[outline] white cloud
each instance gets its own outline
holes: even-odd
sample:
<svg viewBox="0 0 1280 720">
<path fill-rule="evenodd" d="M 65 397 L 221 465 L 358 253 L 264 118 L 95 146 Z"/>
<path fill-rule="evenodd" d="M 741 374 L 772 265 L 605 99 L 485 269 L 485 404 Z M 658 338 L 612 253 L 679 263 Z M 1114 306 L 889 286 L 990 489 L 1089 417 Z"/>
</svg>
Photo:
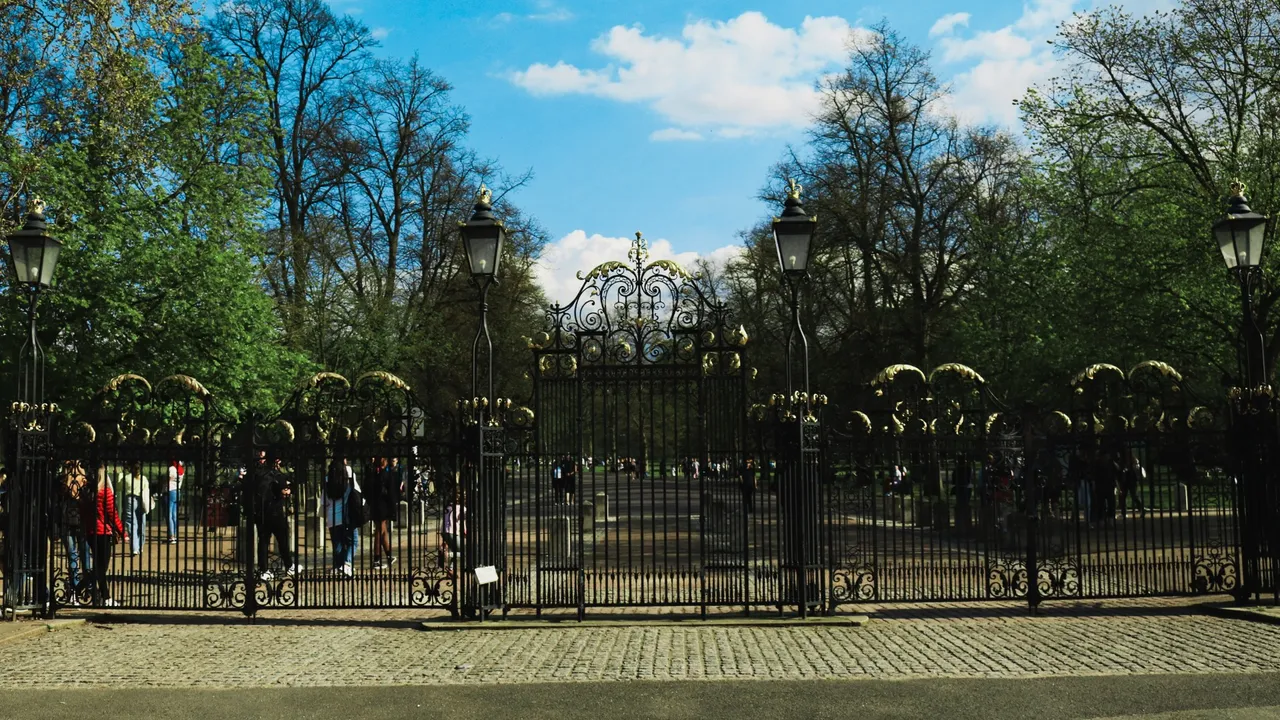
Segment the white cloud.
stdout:
<svg viewBox="0 0 1280 720">
<path fill-rule="evenodd" d="M 939 18 L 932 26 L 929 31 L 929 36 L 934 37 L 950 34 L 956 27 L 963 26 L 967 26 L 971 17 L 970 13 L 964 12 L 957 12 L 945 15 Z"/>
<path fill-rule="evenodd" d="M 1013 128 L 1019 122 L 1015 102 L 1033 85 L 1045 82 L 1058 72 L 1059 62 L 1047 40 L 1052 38 L 1059 23 L 1069 20 L 1081 0 L 1033 0 L 1024 6 L 1021 16 L 1011 24 L 995 30 L 981 30 L 962 37 L 954 33 L 955 26 L 950 27 L 947 35 L 939 38 L 937 43 L 942 64 L 968 64 L 967 68 L 959 69 L 951 78 L 953 93 L 948 105 L 956 115 L 967 121 L 992 122 Z M 935 23 L 935 27 L 951 16 L 945 16 Z"/>
<path fill-rule="evenodd" d="M 371 36 L 377 40 L 383 40 L 390 34 L 390 30 L 384 27 L 376 27 L 371 30 Z"/>
<path fill-rule="evenodd" d="M 632 238 L 608 237 L 597 234 L 587 235 L 584 230 L 578 229 L 547 245 L 535 268 L 535 276 L 550 301 L 562 304 L 571 302 L 583 284 L 577 277 L 577 272 L 587 273 L 593 268 L 607 261 L 627 261 L 627 255 L 632 243 Z M 700 254 L 695 252 L 675 252 L 670 242 L 665 239 L 649 240 L 649 260 L 672 259 L 691 271 Z M 742 252 L 741 246 L 724 246 L 703 255 L 713 267 L 721 267 Z"/>
<path fill-rule="evenodd" d="M 1029 39 L 1016 33 L 1013 28 L 1009 26 L 993 32 L 984 31 L 976 33 L 971 38 L 963 39 L 950 37 L 942 38 L 938 43 L 943 52 L 942 60 L 947 63 L 975 59 L 987 60 L 992 59 L 1013 59 L 1026 57 L 1032 54 L 1034 48 Z"/>
<path fill-rule="evenodd" d="M 695 20 L 685 26 L 679 38 L 646 34 L 642 26 L 616 26 L 592 42 L 592 49 L 610 61 L 601 69 L 581 68 L 561 61 L 552 65 L 537 63 L 509 75 L 511 81 L 535 95 L 582 94 L 647 105 L 677 128 L 688 130 L 735 130 L 739 135 L 765 130 L 805 127 L 820 102 L 813 83 L 825 71 L 844 64 L 854 29 L 842 17 L 806 17 L 797 29 L 775 26 L 760 12 L 746 12 L 728 21 Z"/>
<path fill-rule="evenodd" d="M 698 141 L 704 139 L 702 133 L 670 127 L 655 131 L 649 135 L 649 139 L 653 141 Z"/>
</svg>

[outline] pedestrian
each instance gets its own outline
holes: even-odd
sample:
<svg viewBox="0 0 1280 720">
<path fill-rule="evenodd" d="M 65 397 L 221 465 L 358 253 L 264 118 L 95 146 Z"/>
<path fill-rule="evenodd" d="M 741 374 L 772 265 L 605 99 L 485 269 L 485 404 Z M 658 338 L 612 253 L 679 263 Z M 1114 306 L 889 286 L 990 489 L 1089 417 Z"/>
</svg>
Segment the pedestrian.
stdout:
<svg viewBox="0 0 1280 720">
<path fill-rule="evenodd" d="M 83 519 L 82 494 L 89 492 L 87 478 L 79 460 L 69 460 L 64 463 L 59 485 L 58 508 L 54 516 L 58 523 L 58 535 L 61 539 L 67 556 L 69 572 L 67 591 L 67 597 L 69 605 L 78 605 L 78 594 L 92 585 L 92 553 L 88 536 L 84 531 Z"/>
<path fill-rule="evenodd" d="M 972 510 L 971 506 L 973 483 L 973 469 L 971 460 L 967 453 L 960 453 L 956 459 L 956 465 L 952 477 L 953 491 L 957 500 L 956 513 L 957 525 L 967 529 L 972 524 Z"/>
<path fill-rule="evenodd" d="M 461 540 L 466 534 L 466 513 L 461 496 L 460 479 L 456 479 L 450 491 L 450 500 L 443 510 L 440 538 L 440 542 L 438 562 L 441 568 L 449 568 L 451 553 L 460 553 Z"/>
<path fill-rule="evenodd" d="M 151 508 L 151 494 L 149 484 L 142 472 L 142 467 L 140 461 L 132 461 L 118 477 L 116 493 L 123 498 L 124 525 L 127 531 L 132 554 L 137 557 L 141 552 L 145 542 L 147 516 Z"/>
<path fill-rule="evenodd" d="M 105 467 L 99 466 L 96 471 L 96 479 L 92 492 L 81 492 L 82 525 L 91 542 L 93 562 L 93 604 L 109 607 L 118 607 L 119 603 L 111 598 L 107 580 L 112 560 L 113 537 L 125 537 L 125 529 L 117 512 L 115 494 L 108 480 Z"/>
<path fill-rule="evenodd" d="M 274 574 L 269 567 L 270 540 L 274 535 L 277 551 L 283 564 L 285 577 L 293 577 L 297 570 L 291 549 L 286 509 L 292 494 L 292 488 L 278 458 L 267 458 L 265 452 L 259 451 L 258 464 L 256 470 L 256 500 L 258 504 L 257 531 L 257 565 L 260 579 L 264 581 L 274 580 Z"/>
<path fill-rule="evenodd" d="M 395 515 L 401 496 L 400 479 L 398 469 L 387 462 L 386 458 L 376 458 L 373 462 L 373 472 L 369 478 L 365 492 L 374 526 L 374 540 L 373 557 L 375 569 L 385 569 L 396 563 L 397 559 L 392 553 L 390 538 L 390 524 Z"/>
<path fill-rule="evenodd" d="M 1134 450 L 1128 450 L 1118 454 L 1120 464 L 1119 481 L 1120 479 L 1119 500 L 1120 514 L 1122 518 L 1127 517 L 1127 506 L 1131 498 L 1141 517 L 1145 517 L 1145 507 L 1142 500 L 1140 485 L 1146 474 Z"/>
<path fill-rule="evenodd" d="M 332 560 L 333 570 L 349 578 L 353 577 L 354 559 L 359 540 L 359 525 L 352 521 L 363 519 L 359 510 L 353 508 L 352 495 L 356 495 L 356 501 L 360 500 L 358 484 L 353 470 L 345 458 L 335 458 L 330 464 L 326 477 L 325 492 L 323 507 L 326 525 L 333 545 Z"/>
<path fill-rule="evenodd" d="M 1095 521 L 1114 520 L 1116 512 L 1116 499 L 1117 477 L 1120 470 L 1118 458 L 1110 455 L 1103 449 L 1099 449 L 1096 453 L 1091 475 L 1093 504 L 1095 513 Z"/>
<path fill-rule="evenodd" d="M 745 511 L 748 515 L 754 513 L 754 497 L 757 486 L 756 468 L 752 457 L 748 457 L 746 461 L 740 477 L 742 494 Z"/>
<path fill-rule="evenodd" d="M 1094 517 L 1092 485 L 1088 475 L 1088 470 L 1092 465 L 1081 446 L 1077 446 L 1068 461 L 1067 474 L 1067 486 L 1075 489 L 1077 498 L 1077 504 L 1083 513 L 1083 517 L 1089 528 L 1094 528 Z"/>
<path fill-rule="evenodd" d="M 179 494 L 185 475 L 185 467 L 182 461 L 171 457 L 168 470 L 168 483 L 165 496 L 166 517 L 168 526 L 168 544 L 176 544 L 178 535 L 178 520 Z"/>
<path fill-rule="evenodd" d="M 576 464 L 572 458 L 566 455 L 563 459 L 562 463 L 561 476 L 562 487 L 566 497 L 566 502 L 570 504 L 574 503 L 576 499 L 576 494 L 577 472 Z"/>
<path fill-rule="evenodd" d="M 8 554 L 7 544 L 9 520 L 8 511 L 8 486 L 7 482 L 8 474 L 7 469 L 0 465 L 0 575 L 8 576 L 7 560 Z"/>
</svg>

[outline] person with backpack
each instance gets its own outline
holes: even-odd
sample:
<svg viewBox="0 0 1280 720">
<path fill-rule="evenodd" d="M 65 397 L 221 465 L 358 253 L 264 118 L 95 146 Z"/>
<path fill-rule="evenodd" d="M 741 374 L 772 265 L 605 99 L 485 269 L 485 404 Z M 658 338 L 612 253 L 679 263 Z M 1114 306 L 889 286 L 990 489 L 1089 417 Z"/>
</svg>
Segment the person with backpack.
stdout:
<svg viewBox="0 0 1280 720">
<path fill-rule="evenodd" d="M 326 477 L 323 507 L 326 525 L 333 545 L 332 563 L 334 572 L 339 573 L 347 578 L 353 577 L 353 567 L 359 541 L 359 527 L 363 522 L 363 501 L 354 471 L 345 458 L 335 458 L 330 464 Z"/>
</svg>

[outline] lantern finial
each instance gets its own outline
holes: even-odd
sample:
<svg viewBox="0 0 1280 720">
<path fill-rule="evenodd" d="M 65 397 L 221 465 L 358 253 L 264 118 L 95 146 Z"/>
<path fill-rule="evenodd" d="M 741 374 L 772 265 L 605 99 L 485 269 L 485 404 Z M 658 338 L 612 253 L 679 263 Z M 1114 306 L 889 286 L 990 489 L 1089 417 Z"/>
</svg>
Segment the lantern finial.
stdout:
<svg viewBox="0 0 1280 720">
<path fill-rule="evenodd" d="M 477 202 L 483 204 L 490 205 L 492 200 L 492 194 L 489 188 L 483 183 L 482 183 L 477 194 Z"/>
<path fill-rule="evenodd" d="M 29 213 L 37 215 L 43 215 L 47 204 L 39 197 L 37 196 L 31 200 Z"/>
<path fill-rule="evenodd" d="M 788 199 L 799 200 L 800 196 L 803 191 L 803 186 L 796 182 L 795 178 L 787 178 L 788 187 L 787 196 Z"/>
<path fill-rule="evenodd" d="M 1230 184 L 1230 190 L 1233 197 L 1238 196 L 1243 197 L 1247 191 L 1247 186 L 1243 181 L 1236 179 Z"/>
</svg>

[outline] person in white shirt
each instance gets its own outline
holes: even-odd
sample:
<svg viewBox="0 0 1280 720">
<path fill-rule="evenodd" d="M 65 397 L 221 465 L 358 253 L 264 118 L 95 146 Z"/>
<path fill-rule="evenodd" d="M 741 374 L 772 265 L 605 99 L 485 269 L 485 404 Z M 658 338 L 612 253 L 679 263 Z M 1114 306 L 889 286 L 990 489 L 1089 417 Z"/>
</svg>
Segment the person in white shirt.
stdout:
<svg viewBox="0 0 1280 720">
<path fill-rule="evenodd" d="M 458 553 L 460 536 L 465 536 L 466 514 L 465 508 L 461 502 L 461 494 L 459 484 L 455 481 L 452 502 L 444 507 L 441 530 L 440 561 L 441 567 L 448 568 L 450 560 L 450 553 Z"/>
<path fill-rule="evenodd" d="M 146 518 L 151 508 L 151 494 L 147 479 L 142 473 L 141 463 L 135 460 L 118 476 L 116 495 L 123 498 L 122 503 L 125 527 L 133 555 L 140 555 L 145 538 Z"/>
<path fill-rule="evenodd" d="M 168 544 L 176 544 L 178 533 L 178 516 L 179 492 L 185 476 L 185 467 L 183 462 L 175 458 L 170 461 L 168 472 L 168 484 L 165 496 L 165 504 L 168 529 Z"/>
</svg>

